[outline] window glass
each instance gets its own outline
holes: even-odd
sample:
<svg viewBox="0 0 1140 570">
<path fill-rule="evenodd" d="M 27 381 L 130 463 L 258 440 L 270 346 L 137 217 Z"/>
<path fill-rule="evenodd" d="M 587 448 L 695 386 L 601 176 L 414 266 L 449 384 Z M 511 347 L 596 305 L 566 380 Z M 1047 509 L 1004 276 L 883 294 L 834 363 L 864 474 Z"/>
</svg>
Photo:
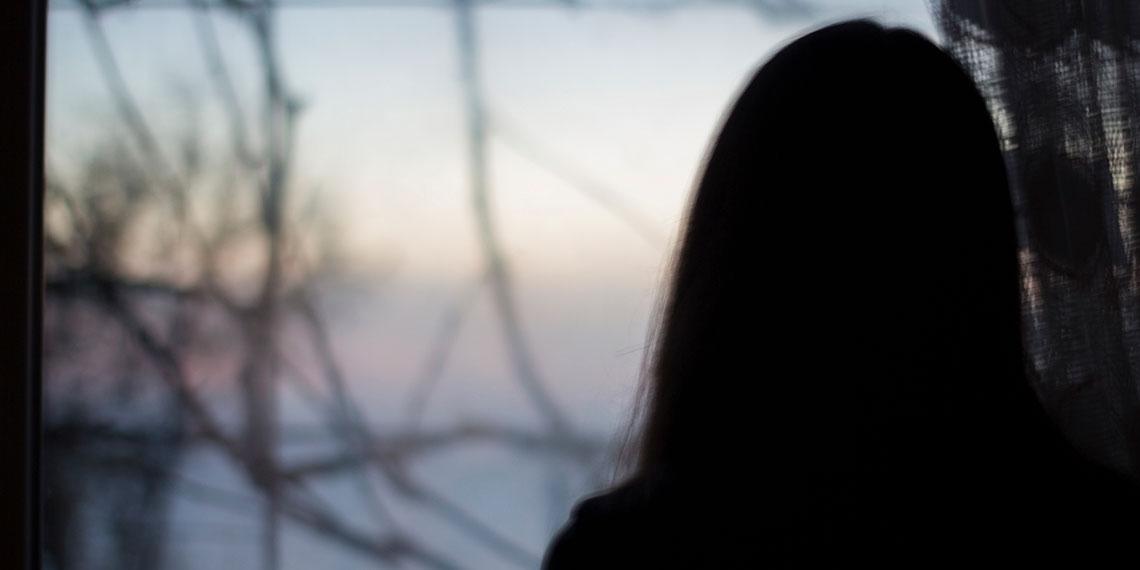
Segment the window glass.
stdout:
<svg viewBox="0 0 1140 570">
<path fill-rule="evenodd" d="M 610 481 L 613 449 L 635 392 L 651 312 L 682 210 L 705 148 L 734 92 L 768 53 L 804 30 L 842 18 L 867 15 L 933 33 L 923 2 L 773 2 L 373 0 L 54 0 L 49 16 L 45 229 L 45 568 L 533 568 L 576 499 Z"/>
</svg>

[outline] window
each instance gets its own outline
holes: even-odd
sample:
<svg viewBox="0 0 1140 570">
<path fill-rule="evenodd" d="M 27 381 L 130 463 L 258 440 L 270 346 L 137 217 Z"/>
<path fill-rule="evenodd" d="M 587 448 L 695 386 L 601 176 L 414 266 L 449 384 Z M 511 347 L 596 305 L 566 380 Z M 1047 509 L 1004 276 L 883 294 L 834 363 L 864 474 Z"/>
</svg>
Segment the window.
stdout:
<svg viewBox="0 0 1140 570">
<path fill-rule="evenodd" d="M 544 547 L 577 497 L 608 482 L 612 447 L 637 381 L 648 317 L 686 195 L 720 115 L 750 70 L 776 46 L 813 25 L 852 15 L 882 16 L 934 33 L 922 3 L 596 1 L 279 0 L 56 0 L 50 8 L 47 66 L 43 452 L 45 568 L 185 568 L 536 567 Z"/>
</svg>

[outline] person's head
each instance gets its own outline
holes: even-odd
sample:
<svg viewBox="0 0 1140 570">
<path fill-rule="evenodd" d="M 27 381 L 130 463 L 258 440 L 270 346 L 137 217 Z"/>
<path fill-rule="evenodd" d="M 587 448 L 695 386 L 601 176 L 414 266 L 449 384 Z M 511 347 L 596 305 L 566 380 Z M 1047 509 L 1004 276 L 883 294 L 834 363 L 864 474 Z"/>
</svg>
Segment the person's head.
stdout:
<svg viewBox="0 0 1140 570">
<path fill-rule="evenodd" d="M 644 422 L 635 441 L 637 470 L 723 474 L 743 470 L 764 480 L 799 480 L 825 474 L 943 467 L 987 446 L 995 454 L 1008 441 L 1002 431 L 1024 412 L 1011 403 L 1024 396 L 1015 223 L 999 145 L 986 106 L 971 80 L 947 54 L 915 33 L 860 21 L 829 26 L 786 45 L 757 71 L 731 108 L 707 157 L 687 215 L 647 369 Z"/>
</svg>

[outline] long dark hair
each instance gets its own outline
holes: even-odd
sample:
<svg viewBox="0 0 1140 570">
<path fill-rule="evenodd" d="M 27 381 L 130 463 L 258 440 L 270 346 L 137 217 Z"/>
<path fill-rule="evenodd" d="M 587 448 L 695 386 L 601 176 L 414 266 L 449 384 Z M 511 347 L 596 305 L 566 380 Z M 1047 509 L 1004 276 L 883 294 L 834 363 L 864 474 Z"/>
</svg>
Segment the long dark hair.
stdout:
<svg viewBox="0 0 1140 570">
<path fill-rule="evenodd" d="M 786 45 L 755 73 L 723 121 L 693 195 L 651 348 L 634 434 L 625 460 L 635 476 L 656 473 L 747 472 L 749 477 L 788 480 L 841 471 L 888 471 L 902 466 L 947 469 L 962 459 L 1030 453 L 1010 442 L 1045 422 L 1023 373 L 1015 223 L 999 143 L 984 102 L 968 75 L 942 50 L 914 32 L 858 21 L 829 26 Z"/>
<path fill-rule="evenodd" d="M 1050 422 L 1026 378 L 1020 334 L 1019 272 L 1015 220 L 999 143 L 984 102 L 972 82 L 947 54 L 916 34 L 853 21 L 816 31 L 783 48 L 754 75 L 728 114 L 706 160 L 689 211 L 646 371 L 642 429 L 634 440 L 634 472 L 622 485 L 581 502 L 547 554 L 545 568 L 680 568 L 837 567 L 860 562 L 880 567 L 968 564 L 983 559 L 1022 565 L 1122 555 L 1137 533 L 1135 485 L 1079 457 Z"/>
</svg>

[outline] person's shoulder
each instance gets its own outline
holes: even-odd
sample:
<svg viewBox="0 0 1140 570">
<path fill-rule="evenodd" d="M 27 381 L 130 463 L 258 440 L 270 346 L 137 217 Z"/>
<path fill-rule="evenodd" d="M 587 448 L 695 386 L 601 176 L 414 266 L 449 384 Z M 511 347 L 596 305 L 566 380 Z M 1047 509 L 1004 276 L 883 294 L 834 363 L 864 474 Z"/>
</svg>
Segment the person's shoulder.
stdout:
<svg viewBox="0 0 1140 570">
<path fill-rule="evenodd" d="M 651 552 L 642 547 L 651 544 L 656 522 L 661 522 L 653 501 L 656 484 L 643 478 L 635 478 L 608 490 L 586 497 L 574 507 L 569 520 L 557 534 L 546 552 L 542 567 L 546 570 L 558 570 L 576 568 L 595 568 L 624 567 Z"/>
<path fill-rule="evenodd" d="M 597 532 L 594 524 L 588 519 L 584 521 L 580 515 L 581 511 L 581 504 L 572 514 L 570 519 L 556 535 L 546 551 L 542 564 L 543 570 L 559 570 L 597 566 L 599 553 L 606 549 L 599 543 L 599 539 L 606 535 Z"/>
</svg>

